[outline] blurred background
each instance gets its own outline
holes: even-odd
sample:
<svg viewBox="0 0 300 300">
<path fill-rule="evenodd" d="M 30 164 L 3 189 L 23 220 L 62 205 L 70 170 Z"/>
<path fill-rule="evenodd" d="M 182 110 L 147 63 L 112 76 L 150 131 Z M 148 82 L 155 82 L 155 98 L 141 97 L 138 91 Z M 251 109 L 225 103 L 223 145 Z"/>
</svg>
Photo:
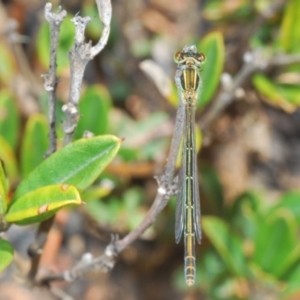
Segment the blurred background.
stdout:
<svg viewBox="0 0 300 300">
<path fill-rule="evenodd" d="M 139 239 L 121 253 L 113 270 L 110 274 L 91 273 L 73 283 L 55 282 L 54 286 L 72 299 L 102 300 L 107 299 L 141 300 L 160 299 L 229 299 L 300 299 L 300 248 L 299 235 L 300 213 L 300 74 L 300 0 L 275 1 L 269 0 L 134 0 L 128 1 L 112 0 L 113 14 L 110 37 L 107 46 L 86 68 L 80 105 L 81 118 L 76 131 L 76 138 L 80 138 L 86 129 L 98 134 L 113 134 L 125 139 L 122 147 L 114 161 L 90 188 L 81 195 L 86 205 L 80 209 L 59 211 L 42 260 L 41 273 L 61 272 L 72 267 L 87 251 L 97 256 L 102 254 L 113 232 L 123 237 L 140 223 L 153 201 L 157 191 L 157 183 L 153 177 L 162 173 L 169 150 L 177 104 L 177 94 L 173 78 L 176 68 L 173 58 L 175 53 L 187 44 L 194 44 L 207 56 L 201 72 L 203 79 L 197 114 L 198 161 L 203 229 L 204 235 L 202 244 L 197 246 L 197 271 L 195 285 L 186 287 L 183 266 L 183 243 L 175 244 L 174 233 L 174 212 L 176 198 L 172 199 L 153 225 Z M 48 146 L 47 99 L 41 76 L 49 70 L 49 27 L 44 18 L 45 0 L 2 0 L 0 6 L 0 156 L 5 162 L 11 184 L 15 186 L 42 160 Z M 102 27 L 94 1 L 90 0 L 51 1 L 56 8 L 60 4 L 69 13 L 62 25 L 57 63 L 60 80 L 58 87 L 57 130 L 60 144 L 63 136 L 61 125 L 64 119 L 61 107 L 68 99 L 70 73 L 67 53 L 73 45 L 74 28 L 70 20 L 76 13 L 92 18 L 86 32 L 86 40 L 96 43 L 101 35 Z M 15 277 L 21 262 L 14 264 L 0 276 L 0 299 L 40 299 L 38 291 L 22 286 Z M 34 238 L 36 226 L 14 227 L 7 233 L 18 252 L 18 260 L 26 264 L 28 246 Z"/>
</svg>

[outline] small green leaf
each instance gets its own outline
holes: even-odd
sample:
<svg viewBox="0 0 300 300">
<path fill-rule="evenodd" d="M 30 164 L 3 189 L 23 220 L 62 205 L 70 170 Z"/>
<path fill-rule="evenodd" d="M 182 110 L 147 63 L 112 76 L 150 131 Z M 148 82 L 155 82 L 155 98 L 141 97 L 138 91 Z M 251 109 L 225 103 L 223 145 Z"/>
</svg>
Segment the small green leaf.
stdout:
<svg viewBox="0 0 300 300">
<path fill-rule="evenodd" d="M 277 106 L 290 113 L 295 111 L 300 104 L 300 87 L 291 85 L 278 84 L 271 81 L 268 78 L 261 74 L 255 74 L 252 78 L 253 84 L 263 97 L 263 99 L 273 106 Z"/>
<path fill-rule="evenodd" d="M 232 206 L 228 217 L 230 220 L 231 225 L 232 225 L 243 239 L 249 241 L 248 244 L 250 247 L 248 248 L 250 253 L 252 251 L 251 246 L 252 246 L 254 237 L 256 236 L 259 229 L 260 222 L 264 219 L 263 210 L 261 207 L 263 202 L 263 198 L 256 192 L 248 191 L 237 198 Z"/>
<path fill-rule="evenodd" d="M 5 221 L 11 223 L 15 223 L 19 225 L 28 225 L 33 223 L 40 222 L 49 218 L 55 214 L 58 210 L 66 206 L 71 205 L 78 205 L 83 204 L 78 191 L 75 187 L 65 184 L 60 184 L 58 185 L 53 185 L 42 187 L 28 193 L 14 201 L 9 208 L 8 212 L 5 216 Z"/>
<path fill-rule="evenodd" d="M 74 29 L 74 25 L 71 21 L 72 15 L 67 15 L 61 25 L 58 48 L 57 57 L 57 70 L 58 74 L 61 74 L 63 70 L 67 67 L 69 63 L 68 56 L 68 52 L 71 48 L 74 42 L 74 35 L 75 31 Z M 49 66 L 50 54 L 50 31 L 48 22 L 44 21 L 39 29 L 38 36 L 36 40 L 38 41 L 37 46 L 37 54 L 40 61 L 46 70 Z"/>
<path fill-rule="evenodd" d="M 79 107 L 81 115 L 81 117 L 78 123 L 75 133 L 75 138 L 77 139 L 83 137 L 84 131 L 88 130 L 92 132 L 97 135 L 105 134 L 107 132 L 109 113 L 112 101 L 109 94 L 108 90 L 103 86 L 95 85 L 88 88 L 83 94 L 79 103 Z"/>
<path fill-rule="evenodd" d="M 242 242 L 234 233 L 230 231 L 225 222 L 218 218 L 214 217 L 202 217 L 202 223 L 203 229 L 205 233 L 211 241 L 220 256 L 223 260 L 227 267 L 234 275 L 239 276 L 245 276 L 246 269 L 245 258 L 243 253 Z"/>
<path fill-rule="evenodd" d="M 200 41 L 198 49 L 206 55 L 206 59 L 201 72 L 202 84 L 201 88 L 199 106 L 203 107 L 207 105 L 211 101 L 214 94 L 218 86 L 220 80 L 220 76 L 223 70 L 224 65 L 225 53 L 223 37 L 220 32 L 212 32 L 206 36 Z"/>
<path fill-rule="evenodd" d="M 11 146 L 13 148 L 17 147 L 16 146 L 17 140 L 19 132 L 19 116 L 15 100 L 9 92 L 3 89 L 0 93 L 0 135 L 2 135 Z"/>
<path fill-rule="evenodd" d="M 92 19 L 90 23 L 87 26 L 86 30 L 89 36 L 94 39 L 99 39 L 99 38 L 101 35 L 103 27 L 103 24 L 98 16 L 98 12 L 96 4 L 92 2 L 93 3 L 84 3 L 83 8 L 82 6 L 83 11 L 82 15 L 86 16 L 90 16 Z"/>
<path fill-rule="evenodd" d="M 115 136 L 109 135 L 104 135 L 78 140 L 56 152 L 45 160 L 24 179 L 17 189 L 13 198 L 13 202 L 18 198 L 38 188 L 43 186 L 61 183 L 70 184 L 76 186 L 79 190 L 83 190 L 93 183 L 94 181 L 115 156 L 121 144 L 121 140 Z"/>
<path fill-rule="evenodd" d="M 8 180 L 6 177 L 3 166 L 1 159 L 0 162 L 0 216 L 4 214 L 6 212 L 7 206 L 7 202 L 8 184 Z M 1 216 L 0 218 L 1 220 Z"/>
<path fill-rule="evenodd" d="M 44 115 L 39 114 L 31 115 L 27 123 L 25 129 L 23 141 L 21 151 L 21 164 L 22 172 L 23 176 L 26 176 L 44 160 L 44 155 L 47 150 L 48 144 L 48 140 L 47 136 L 49 131 L 48 128 L 47 121 Z"/>
<path fill-rule="evenodd" d="M 300 51 L 300 20 L 299 16 L 300 6 L 300 0 L 289 0 L 285 7 L 285 11 L 283 17 L 280 30 L 280 44 L 285 51 L 289 53 L 296 53 Z"/>
<path fill-rule="evenodd" d="M 287 208 L 280 208 L 260 222 L 258 231 L 254 241 L 255 249 L 253 258 L 258 265 L 266 272 L 268 272 L 280 278 L 300 257 L 300 248 L 297 235 L 297 223 L 292 213 Z"/>
<path fill-rule="evenodd" d="M 7 49 L 2 42 L 0 45 L 0 81 L 8 85 L 8 84 L 15 72 L 16 66 L 12 52 Z"/>
<path fill-rule="evenodd" d="M 11 263 L 13 259 L 13 255 L 14 251 L 12 245 L 7 241 L 1 238 L 0 239 L 0 272 L 1 272 Z"/>
<path fill-rule="evenodd" d="M 16 158 L 13 150 L 7 141 L 0 135 L 0 157 L 3 162 L 4 163 L 6 172 L 10 182 L 14 183 L 17 178 L 18 171 L 17 170 Z"/>
</svg>

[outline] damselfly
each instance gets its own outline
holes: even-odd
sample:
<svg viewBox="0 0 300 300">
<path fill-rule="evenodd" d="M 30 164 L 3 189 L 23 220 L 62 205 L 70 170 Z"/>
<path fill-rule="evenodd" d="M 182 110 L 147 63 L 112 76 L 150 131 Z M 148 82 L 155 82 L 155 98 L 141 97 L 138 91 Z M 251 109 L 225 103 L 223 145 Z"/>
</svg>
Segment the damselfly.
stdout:
<svg viewBox="0 0 300 300">
<path fill-rule="evenodd" d="M 195 236 L 199 244 L 201 241 L 200 204 L 198 174 L 196 154 L 195 135 L 195 112 L 197 104 L 199 89 L 201 85 L 200 70 L 201 65 L 205 58 L 204 54 L 197 52 L 196 46 L 193 45 L 189 46 L 185 46 L 182 51 L 176 53 L 175 58 L 178 64 L 177 69 L 176 81 L 178 86 L 180 100 L 185 105 L 180 105 L 181 109 L 184 109 L 183 118 L 180 122 L 184 122 L 183 131 L 182 158 L 178 184 L 179 189 L 176 207 L 175 226 L 175 235 L 176 243 L 179 243 L 183 231 L 184 232 L 185 270 L 185 277 L 187 285 L 192 285 L 195 280 Z"/>
</svg>

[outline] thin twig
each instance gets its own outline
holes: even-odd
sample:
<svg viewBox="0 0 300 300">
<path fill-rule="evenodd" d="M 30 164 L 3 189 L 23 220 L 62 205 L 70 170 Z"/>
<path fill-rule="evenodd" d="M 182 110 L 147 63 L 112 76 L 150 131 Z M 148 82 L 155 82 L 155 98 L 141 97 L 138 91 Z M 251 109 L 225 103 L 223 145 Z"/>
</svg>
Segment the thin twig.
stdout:
<svg viewBox="0 0 300 300">
<path fill-rule="evenodd" d="M 120 240 L 112 239 L 111 243 L 107 246 L 102 256 L 92 259 L 87 261 L 83 259 L 71 269 L 59 274 L 52 275 L 44 277 L 41 281 L 42 284 L 48 284 L 53 281 L 72 281 L 78 278 L 87 272 L 100 270 L 101 272 L 106 273 L 110 271 L 114 267 L 117 255 L 143 234 L 154 222 L 157 217 L 167 204 L 171 197 L 177 194 L 177 176 L 171 184 L 166 184 L 165 175 L 163 175 L 157 178 L 159 188 L 157 194 L 153 203 L 142 222 L 132 231 Z"/>
<path fill-rule="evenodd" d="M 41 75 L 44 79 L 44 87 L 48 95 L 49 110 L 48 114 L 49 126 L 49 149 L 45 155 L 46 157 L 50 155 L 55 152 L 57 147 L 56 126 L 55 116 L 56 98 L 56 89 L 58 81 L 58 77 L 56 75 L 56 71 L 57 67 L 56 63 L 57 57 L 57 52 L 59 37 L 60 27 L 62 22 L 66 16 L 66 11 L 59 6 L 57 11 L 55 14 L 52 10 L 52 3 L 47 3 L 45 7 L 45 19 L 49 22 L 50 28 L 50 59 L 49 70 L 47 74 Z"/>
<path fill-rule="evenodd" d="M 87 63 L 91 60 L 103 49 L 107 42 L 109 36 L 112 11 L 110 0 L 96 0 L 100 19 L 104 26 L 101 37 L 96 45 L 92 48 L 91 42 L 85 43 L 84 35 L 86 26 L 91 21 L 90 17 L 85 17 L 75 16 L 72 20 L 75 27 L 75 41 L 74 45 L 69 53 L 70 66 L 71 72 L 69 96 L 68 102 L 63 106 L 63 110 L 66 116 L 66 120 L 63 125 L 64 132 L 65 134 L 63 144 L 66 145 L 72 141 L 74 132 L 77 126 L 80 116 L 78 108 L 78 103 L 79 103 L 81 87 L 84 73 Z"/>
<path fill-rule="evenodd" d="M 283 66 L 298 63 L 300 63 L 300 54 L 288 54 L 290 55 L 280 54 L 276 55 L 270 58 L 266 58 L 260 50 L 255 52 L 249 52 L 244 55 L 244 64 L 241 69 L 234 78 L 229 86 L 224 87 L 209 109 L 202 117 L 199 123 L 200 128 L 204 131 L 211 126 L 215 119 L 233 102 L 236 97 L 236 93 L 237 89 L 244 85 L 253 73 L 259 71 L 264 72 L 272 67 L 279 66 Z"/>
</svg>

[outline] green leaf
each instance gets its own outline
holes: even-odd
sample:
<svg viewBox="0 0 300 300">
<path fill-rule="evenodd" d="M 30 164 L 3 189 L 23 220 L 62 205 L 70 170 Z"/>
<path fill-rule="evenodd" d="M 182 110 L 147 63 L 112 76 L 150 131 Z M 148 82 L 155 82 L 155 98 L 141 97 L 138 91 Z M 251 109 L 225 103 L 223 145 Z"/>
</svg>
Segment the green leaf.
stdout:
<svg viewBox="0 0 300 300">
<path fill-rule="evenodd" d="M 0 93 L 0 135 L 2 135 L 11 146 L 13 148 L 17 147 L 16 146 L 17 140 L 19 132 L 19 116 L 15 100 L 9 92 L 3 89 Z"/>
<path fill-rule="evenodd" d="M 8 180 L 6 177 L 3 166 L 1 159 L 0 162 L 0 220 L 2 215 L 6 212 L 7 207 L 7 203 L 8 185 Z"/>
<path fill-rule="evenodd" d="M 208 237 L 214 246 L 220 256 L 223 260 L 227 267 L 234 275 L 239 276 L 246 276 L 246 268 L 245 257 L 243 253 L 242 242 L 233 232 L 231 232 L 225 222 L 218 218 L 214 217 L 202 217 L 202 226 L 205 233 Z"/>
<path fill-rule="evenodd" d="M 17 189 L 13 198 L 13 201 L 31 191 L 43 186 L 61 183 L 70 184 L 76 186 L 79 190 L 83 190 L 93 183 L 94 181 L 115 156 L 121 144 L 121 140 L 113 135 L 108 135 L 94 137 L 78 140 L 56 152 L 45 160 L 24 179 Z"/>
<path fill-rule="evenodd" d="M 289 0 L 285 7 L 285 11 L 283 17 L 280 30 L 280 36 L 279 40 L 280 44 L 285 51 L 289 53 L 296 53 L 300 51 L 300 20 L 299 16 L 300 6 L 300 0 Z"/>
<path fill-rule="evenodd" d="M 12 245 L 7 241 L 1 238 L 0 239 L 0 272 L 1 272 L 11 263 L 13 259 L 13 255 L 14 251 Z"/>
<path fill-rule="evenodd" d="M 290 85 L 278 84 L 271 81 L 268 78 L 261 74 L 255 74 L 252 78 L 253 84 L 263 97 L 263 99 L 273 106 L 277 106 L 290 113 L 295 111 L 300 104 L 300 87 L 294 85 Z"/>
<path fill-rule="evenodd" d="M 76 139 L 83 137 L 84 131 L 88 130 L 96 135 L 104 134 L 107 132 L 109 113 L 112 101 L 109 94 L 108 90 L 103 86 L 95 85 L 88 88 L 82 96 L 79 104 L 79 108 L 81 116 L 76 129 L 75 134 Z"/>
<path fill-rule="evenodd" d="M 284 294 L 292 294 L 296 292 L 297 292 L 299 296 L 300 287 L 300 260 L 299 260 L 295 263 L 294 263 L 290 270 L 287 272 L 286 276 L 282 279 L 288 283 L 286 288 L 284 292 L 286 293 Z M 295 297 L 296 298 L 291 297 L 281 298 L 283 299 L 298 299 Z"/>
<path fill-rule="evenodd" d="M 256 263 L 266 272 L 268 272 L 279 278 L 291 267 L 300 256 L 300 247 L 297 235 L 297 223 L 293 215 L 288 209 L 280 208 L 271 214 L 266 218 L 260 222 L 258 231 L 254 241 L 255 247 L 253 258 Z"/>
<path fill-rule="evenodd" d="M 259 224 L 265 217 L 262 212 L 261 204 L 263 200 L 259 194 L 254 192 L 248 191 L 237 198 L 231 208 L 228 218 L 230 220 L 230 224 L 234 227 L 240 236 L 245 240 L 247 240 L 249 252 L 251 252 L 252 248 L 253 240 L 259 230 Z"/>
<path fill-rule="evenodd" d="M 0 46 L 0 81 L 5 84 L 8 85 L 9 81 L 11 81 L 12 78 L 15 73 L 16 66 L 12 52 L 7 49 L 4 45 L 4 43 L 1 43 Z"/>
<path fill-rule="evenodd" d="M 211 101 L 214 94 L 218 86 L 220 80 L 220 76 L 223 70 L 224 65 L 225 53 L 223 37 L 220 32 L 212 32 L 206 36 L 200 41 L 198 49 L 206 55 L 206 59 L 201 72 L 202 84 L 201 88 L 199 106 L 203 107 L 207 105 Z"/>
<path fill-rule="evenodd" d="M 294 215 L 296 218 L 299 227 L 300 223 L 300 192 L 298 191 L 290 191 L 285 194 L 282 197 L 279 202 L 277 206 L 274 207 L 275 210 L 279 208 L 286 208 L 290 210 Z"/>
<path fill-rule="evenodd" d="M 99 38 L 101 35 L 103 27 L 103 24 L 98 16 L 98 12 L 96 4 L 92 2 L 93 3 L 84 3 L 82 9 L 84 10 L 83 11 L 82 15 L 86 16 L 90 16 L 92 18 L 90 23 L 87 26 L 86 30 L 89 36 L 90 36 L 94 39 L 99 39 Z"/>
<path fill-rule="evenodd" d="M 21 149 L 21 164 L 22 172 L 23 176 L 26 176 L 44 160 L 44 155 L 47 150 L 48 146 L 48 128 L 47 121 L 44 115 L 39 114 L 31 115 L 27 123 L 25 129 L 24 136 Z"/>
<path fill-rule="evenodd" d="M 73 23 L 71 21 L 72 15 L 67 15 L 61 25 L 60 31 L 59 42 L 57 52 L 57 71 L 60 75 L 64 69 L 68 66 L 69 62 L 68 57 L 68 53 L 72 46 L 74 42 L 74 35 L 75 31 Z M 50 31 L 48 22 L 44 21 L 39 29 L 38 35 L 36 40 L 38 41 L 37 46 L 37 54 L 40 61 L 44 68 L 47 69 L 49 65 L 50 57 Z"/>
<path fill-rule="evenodd" d="M 245 20 L 245 19 L 249 14 L 251 12 L 251 8 L 250 4 L 248 0 L 238 0 L 234 1 L 230 0 L 211 0 L 206 2 L 204 7 L 203 16 L 206 20 L 213 21 L 229 20 L 232 21 L 237 19 L 241 19 Z"/>
<path fill-rule="evenodd" d="M 1 136 L 0 137 L 0 158 L 3 162 L 4 163 L 6 172 L 10 182 L 12 184 L 16 181 L 18 172 L 17 169 L 16 158 L 13 150 L 7 141 Z"/>
<path fill-rule="evenodd" d="M 5 221 L 11 223 L 15 223 L 19 225 L 28 225 L 33 223 L 40 222 L 49 218 L 55 214 L 58 210 L 66 206 L 71 205 L 78 205 L 82 204 L 78 190 L 73 186 L 65 184 L 60 184 L 58 185 L 53 185 L 42 187 L 28 193 L 14 201 L 9 208 L 8 212 L 5 216 Z"/>
</svg>

